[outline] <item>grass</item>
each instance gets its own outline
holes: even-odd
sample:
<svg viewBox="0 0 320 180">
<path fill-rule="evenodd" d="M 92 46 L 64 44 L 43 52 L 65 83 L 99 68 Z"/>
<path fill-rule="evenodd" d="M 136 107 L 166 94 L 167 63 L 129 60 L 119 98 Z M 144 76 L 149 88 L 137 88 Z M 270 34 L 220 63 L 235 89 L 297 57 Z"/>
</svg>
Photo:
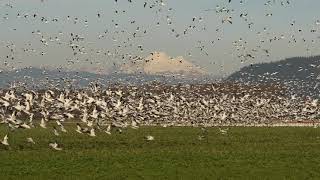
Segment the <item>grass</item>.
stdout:
<svg viewBox="0 0 320 180">
<path fill-rule="evenodd" d="M 198 141 L 198 134 L 202 131 L 198 128 L 176 127 L 165 128 L 155 127 L 141 128 L 137 130 L 130 129 L 121 134 L 114 132 L 111 136 L 98 132 L 95 138 L 75 133 L 74 127 L 68 127 L 69 132 L 59 137 L 55 137 L 51 131 L 42 129 L 22 130 L 9 134 L 10 149 L 0 146 L 0 180 L 11 179 L 211 179 L 320 179 L 319 167 L 320 163 L 320 129 L 283 127 L 279 128 L 230 128 L 229 133 L 225 135 L 219 134 L 217 128 L 208 128 L 208 140 Z M 62 144 L 63 151 L 54 151 L 48 148 L 48 143 L 55 140 Z M 146 142 L 143 137 L 149 134 L 155 136 L 155 141 Z M 30 145 L 25 142 L 26 137 L 32 137 L 38 144 Z M 0 131 L 1 139 L 8 131 L 1 126 Z"/>
</svg>

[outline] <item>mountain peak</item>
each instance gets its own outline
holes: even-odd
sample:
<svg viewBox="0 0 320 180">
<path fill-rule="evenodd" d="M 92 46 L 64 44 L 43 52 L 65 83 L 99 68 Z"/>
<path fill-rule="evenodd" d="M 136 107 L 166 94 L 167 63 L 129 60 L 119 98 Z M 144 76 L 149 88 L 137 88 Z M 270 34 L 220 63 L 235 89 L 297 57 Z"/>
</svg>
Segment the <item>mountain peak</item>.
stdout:
<svg viewBox="0 0 320 180">
<path fill-rule="evenodd" d="M 186 60 L 181 56 L 173 58 L 168 56 L 166 53 L 162 52 L 153 52 L 147 57 L 142 61 L 138 62 L 130 62 L 119 69 L 123 72 L 131 74 L 132 73 L 143 73 L 151 75 L 169 75 L 173 74 L 186 75 L 195 75 L 197 76 L 202 75 L 206 75 L 207 73 L 203 70 L 192 63 Z"/>
</svg>

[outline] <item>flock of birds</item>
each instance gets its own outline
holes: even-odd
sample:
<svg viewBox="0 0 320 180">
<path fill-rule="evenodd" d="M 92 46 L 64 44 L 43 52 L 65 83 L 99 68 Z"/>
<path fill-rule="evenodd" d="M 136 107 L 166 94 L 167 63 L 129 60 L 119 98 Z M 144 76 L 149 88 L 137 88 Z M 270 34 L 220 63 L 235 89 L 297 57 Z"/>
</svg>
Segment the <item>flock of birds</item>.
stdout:
<svg viewBox="0 0 320 180">
<path fill-rule="evenodd" d="M 214 85 L 201 86 L 193 85 L 165 86 L 157 83 L 150 86 L 116 86 L 104 88 L 95 83 L 85 89 L 63 89 L 41 90 L 14 89 L 0 90 L 0 116 L 1 124 L 8 127 L 11 133 L 21 129 L 41 128 L 51 130 L 54 136 L 58 136 L 62 133 L 68 133 L 64 124 L 70 124 L 78 134 L 85 134 L 91 137 L 95 137 L 97 131 L 111 135 L 116 132 L 121 133 L 128 128 L 137 129 L 141 126 L 160 126 L 164 127 L 175 126 L 184 126 L 199 127 L 203 128 L 203 134 L 199 136 L 199 140 L 205 139 L 206 127 L 221 126 L 270 126 L 274 123 L 281 122 L 291 122 L 299 120 L 305 120 L 316 121 L 320 116 L 318 99 L 300 98 L 294 95 L 277 94 L 273 92 L 262 91 L 260 86 L 249 88 L 238 86 L 235 93 L 227 92 L 230 87 Z M 48 145 L 55 150 L 62 150 L 56 141 Z M 7 134 L 0 143 L 9 147 L 9 140 Z M 148 141 L 154 140 L 153 136 L 149 135 L 144 138 Z M 220 129 L 220 134 L 227 134 L 228 129 Z M 32 137 L 28 137 L 27 142 L 34 144 Z"/>
<path fill-rule="evenodd" d="M 318 98 L 302 97 L 280 91 L 276 93 L 269 93 L 262 91 L 258 85 L 244 88 L 238 87 L 236 92 L 228 93 L 223 85 L 218 87 L 213 84 L 206 86 L 180 85 L 165 86 L 161 85 L 143 86 L 114 86 L 103 88 L 94 83 L 87 88 L 79 89 L 62 88 L 58 89 L 34 90 L 26 88 L 11 88 L 0 90 L 0 124 L 7 127 L 12 133 L 22 129 L 42 128 L 52 132 L 54 136 L 58 136 L 69 131 L 64 125 L 69 124 L 74 127 L 75 132 L 95 137 L 97 131 L 111 135 L 115 133 L 121 133 L 128 128 L 137 129 L 141 126 L 182 126 L 201 127 L 202 133 L 198 138 L 203 141 L 207 135 L 207 127 L 219 126 L 271 126 L 275 123 L 310 120 L 315 121 L 320 118 Z M 123 27 L 120 19 L 111 19 L 112 28 L 109 26 L 97 35 L 97 43 L 105 39 L 112 44 L 112 48 L 93 48 L 88 36 L 76 31 L 72 32 L 67 32 L 60 31 L 55 34 L 47 33 L 40 28 L 31 32 L 33 39 L 25 44 L 20 49 L 13 41 L 3 42 L 8 53 L 5 57 L 0 57 L 6 70 L 16 70 L 16 65 L 23 64 L 19 57 L 27 57 L 31 54 L 46 58 L 48 47 L 62 47 L 70 50 L 72 57 L 65 58 L 68 66 L 76 66 L 82 63 L 94 64 L 101 67 L 105 63 L 100 59 L 116 58 L 122 65 L 126 61 L 137 62 L 146 60 L 142 54 L 146 48 L 141 41 L 149 38 L 148 34 L 154 31 L 154 26 L 158 27 L 163 24 L 169 28 L 169 35 L 177 39 L 199 32 L 208 32 L 208 27 L 202 22 L 206 20 L 204 16 L 193 16 L 182 29 L 175 26 L 174 9 L 167 6 L 164 0 L 140 1 L 142 7 L 155 13 L 158 18 L 154 23 L 147 26 L 140 25 L 139 19 L 129 19 L 129 27 Z M 258 44 L 253 47 L 243 36 L 231 42 L 236 56 L 242 63 L 256 59 L 258 53 L 270 57 L 272 43 L 279 41 L 285 41 L 289 44 L 295 44 L 301 42 L 307 44 L 307 51 L 311 51 L 309 45 L 314 45 L 317 40 L 309 40 L 303 37 L 304 30 L 296 26 L 296 21 L 294 20 L 288 24 L 292 31 L 282 34 L 270 32 L 268 27 L 259 30 L 254 28 L 256 23 L 250 13 L 243 11 L 237 15 L 230 5 L 236 1 L 226 0 L 215 8 L 204 10 L 203 14 L 213 11 L 221 19 L 215 30 L 218 36 L 204 40 L 197 40 L 194 48 L 208 59 L 214 58 L 210 53 L 210 48 L 216 48 L 218 42 L 224 38 L 223 31 L 226 26 L 235 24 L 236 18 L 245 24 L 250 32 L 258 36 Z M 19 22 L 23 21 L 28 22 L 35 21 L 40 24 L 61 23 L 65 25 L 83 25 L 87 28 L 89 24 L 87 17 L 81 18 L 68 15 L 64 17 L 49 17 L 36 13 L 27 13 L 12 10 L 16 7 L 9 3 L 5 5 L 9 10 L 2 17 L 0 23 L 7 23 L 13 18 Z M 263 6 L 270 7 L 278 3 L 283 7 L 289 6 L 292 1 L 284 0 L 266 0 Z M 315 35 L 320 24 L 320 20 L 316 20 L 309 32 Z M 112 15 L 120 17 L 128 12 L 118 7 Z M 10 137 L 6 134 L 1 141 L 2 146 L 10 146 Z M 49 147 L 58 151 L 62 150 L 61 145 L 56 142 L 50 142 Z M 106 17 L 102 12 L 97 12 L 95 18 L 99 21 Z M 31 144 L 37 144 L 32 137 L 28 137 L 25 141 Z M 152 135 L 147 135 L 144 140 L 151 141 L 156 140 Z M 219 128 L 221 134 L 228 135 L 228 129 Z M 264 17 L 273 17 L 273 12 L 267 12 Z M 16 32 L 20 30 L 15 27 L 9 30 Z M 240 0 L 240 5 L 244 4 L 246 0 Z M 139 3 L 128 0 L 129 4 Z M 187 52 L 188 56 L 192 56 L 192 52 Z M 4 73 L 0 68 L 0 77 Z M 39 51 L 35 46 L 40 46 Z M 115 0 L 116 5 L 119 0 Z M 37 41 L 33 44 L 32 40 Z"/>
<path fill-rule="evenodd" d="M 169 37 L 176 39 L 186 38 L 198 32 L 208 33 L 209 31 L 205 23 L 207 16 L 211 17 L 211 12 L 215 12 L 217 17 L 221 19 L 221 24 L 217 24 L 215 31 L 216 35 L 204 40 L 198 40 L 195 42 L 189 42 L 196 44 L 185 54 L 189 56 L 203 56 L 210 61 L 214 59 L 211 63 L 216 64 L 215 55 L 211 53 L 211 50 L 217 48 L 220 42 L 227 38 L 223 35 L 223 31 L 229 27 L 225 24 L 234 24 L 235 19 L 246 24 L 250 32 L 257 35 L 258 42 L 251 42 L 244 37 L 240 37 L 231 42 L 235 57 L 242 63 L 252 63 L 260 54 L 262 59 L 270 57 L 272 49 L 272 43 L 281 42 L 288 43 L 288 45 L 303 43 L 307 51 L 311 51 L 311 45 L 316 47 L 317 39 L 309 39 L 305 33 L 311 33 L 313 37 L 317 35 L 320 20 L 315 20 L 309 31 L 297 26 L 296 19 L 287 24 L 291 31 L 284 33 L 279 33 L 271 32 L 269 27 L 265 27 L 261 30 L 252 28 L 257 24 L 255 17 L 245 10 L 239 11 L 231 8 L 235 2 L 241 5 L 248 3 L 244 0 L 237 1 L 221 1 L 215 8 L 202 10 L 204 11 L 201 15 L 193 16 L 182 28 L 178 28 L 175 22 L 176 20 L 174 16 L 175 9 L 171 7 L 163 0 L 152 0 L 141 2 L 136 2 L 129 0 L 126 2 L 135 6 L 143 6 L 144 10 L 152 16 L 157 17 L 154 23 L 149 25 L 151 27 L 144 26 L 145 22 L 140 22 L 139 19 L 132 19 L 128 13 L 129 10 L 115 6 L 114 14 L 105 22 L 106 16 L 103 12 L 97 12 L 96 17 L 99 22 L 103 21 L 107 27 L 97 34 L 95 40 L 100 43 L 105 41 L 112 42 L 112 46 L 107 48 L 93 48 L 91 40 L 86 34 L 76 31 L 65 31 L 61 30 L 51 33 L 38 28 L 31 31 L 32 39 L 21 46 L 16 44 L 12 41 L 3 42 L 5 50 L 9 53 L 3 58 L 5 70 L 15 70 L 17 66 L 24 63 L 20 56 L 33 57 L 39 57 L 48 58 L 51 52 L 50 47 L 55 48 L 61 47 L 64 51 L 69 50 L 72 55 L 64 58 L 63 64 L 56 68 L 60 69 L 66 66 L 71 69 L 80 64 L 83 66 L 94 65 L 100 71 L 105 72 L 111 68 L 102 67 L 106 64 L 105 60 L 112 61 L 114 66 L 118 67 L 128 62 L 137 62 L 144 61 L 147 47 L 142 43 L 147 39 L 155 32 L 155 28 L 163 24 L 169 31 Z M 24 12 L 15 7 L 15 5 L 8 2 L 6 12 L 3 16 L 2 20 L 4 24 L 17 19 L 18 23 L 26 22 L 27 23 L 33 22 L 43 24 L 54 24 L 68 26 L 74 25 L 77 28 L 89 27 L 91 19 L 87 17 L 83 18 L 70 15 L 61 17 L 57 16 L 53 17 L 49 17 L 36 12 Z M 278 5 L 282 7 L 290 6 L 291 2 L 287 0 L 269 0 L 261 2 L 268 11 L 264 17 L 273 17 L 272 8 Z M 13 27 L 12 32 L 20 32 L 18 27 Z M 125 15 L 129 16 L 124 21 L 119 18 Z M 114 1 L 116 5 L 123 2 Z M 220 68 L 224 68 L 223 62 Z M 111 25 L 109 21 L 111 18 Z"/>
</svg>

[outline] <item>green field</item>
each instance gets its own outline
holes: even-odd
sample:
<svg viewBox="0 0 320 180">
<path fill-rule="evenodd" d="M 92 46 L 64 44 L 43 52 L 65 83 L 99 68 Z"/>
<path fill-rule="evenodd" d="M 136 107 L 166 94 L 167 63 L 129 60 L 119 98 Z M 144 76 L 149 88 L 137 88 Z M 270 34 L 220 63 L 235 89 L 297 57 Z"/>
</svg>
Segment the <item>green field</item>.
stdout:
<svg viewBox="0 0 320 180">
<path fill-rule="evenodd" d="M 51 131 L 37 128 L 32 130 L 20 130 L 9 134 L 10 149 L 0 145 L 0 179 L 121 179 L 320 179 L 320 129 L 305 128 L 230 128 L 227 135 L 220 134 L 217 128 L 208 128 L 208 140 L 198 141 L 198 135 L 202 131 L 198 128 L 173 127 L 169 128 L 141 128 L 137 130 L 130 129 L 120 134 L 114 132 L 111 136 L 101 132 L 97 132 L 97 137 L 90 137 L 76 133 L 73 127 L 68 127 L 69 132 L 59 137 L 55 137 Z M 53 151 L 48 146 L 48 142 L 56 140 L 63 146 L 63 151 Z M 26 143 L 26 137 L 33 137 L 37 144 L 31 145 Z M 156 140 L 148 142 L 144 140 L 144 135 L 153 135 Z M 1 139 L 8 132 L 3 126 L 0 130 Z"/>
</svg>

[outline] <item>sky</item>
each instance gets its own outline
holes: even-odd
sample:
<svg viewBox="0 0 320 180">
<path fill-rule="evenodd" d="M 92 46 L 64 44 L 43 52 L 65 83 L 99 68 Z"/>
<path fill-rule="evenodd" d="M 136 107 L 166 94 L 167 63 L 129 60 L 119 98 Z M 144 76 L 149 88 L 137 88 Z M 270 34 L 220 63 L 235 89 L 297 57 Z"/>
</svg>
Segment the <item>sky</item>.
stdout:
<svg viewBox="0 0 320 180">
<path fill-rule="evenodd" d="M 222 75 L 229 74 L 244 66 L 254 63 L 276 61 L 287 57 L 320 55 L 320 14 L 318 10 L 320 0 L 269 0 L 232 0 L 230 4 L 225 0 L 132 0 L 131 3 L 125 0 L 97 0 L 0 0 L 0 68 L 5 70 L 31 66 L 77 69 L 101 69 L 107 73 L 134 59 L 129 57 L 146 57 L 151 53 L 157 51 L 164 52 L 173 57 L 182 56 L 187 60 L 202 68 L 212 75 Z M 82 40 L 76 41 L 76 34 Z M 223 21 L 228 19 L 233 22 Z M 76 46 L 76 50 L 71 49 Z"/>
</svg>

